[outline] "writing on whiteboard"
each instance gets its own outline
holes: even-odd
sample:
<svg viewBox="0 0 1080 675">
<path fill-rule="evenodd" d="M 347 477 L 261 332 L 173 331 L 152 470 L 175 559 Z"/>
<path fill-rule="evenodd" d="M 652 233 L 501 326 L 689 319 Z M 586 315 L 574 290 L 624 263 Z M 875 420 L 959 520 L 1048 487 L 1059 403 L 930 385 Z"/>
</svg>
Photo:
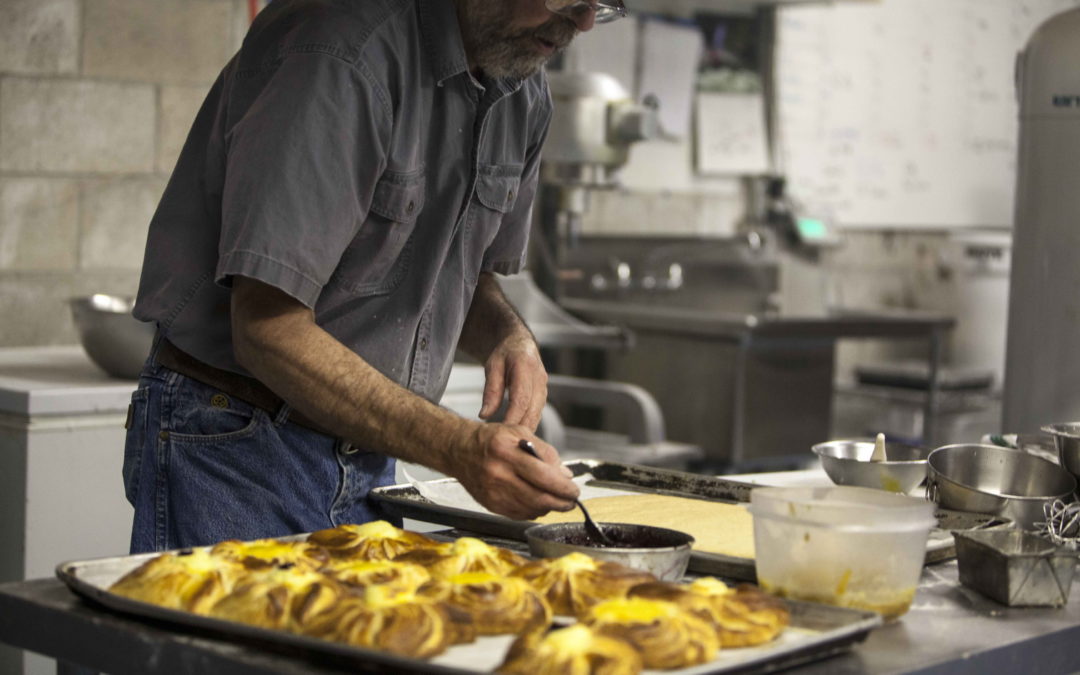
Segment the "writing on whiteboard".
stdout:
<svg viewBox="0 0 1080 675">
<path fill-rule="evenodd" d="M 819 213 L 830 213 L 838 224 L 875 227 L 931 227 L 1008 225 L 1012 222 L 1018 131 L 1018 108 L 1014 80 L 1015 58 L 1039 23 L 1061 11 L 1080 5 L 1080 0 L 882 0 L 874 4 L 848 3 L 784 7 L 779 14 L 777 59 L 777 106 L 780 154 L 792 194 Z"/>
</svg>

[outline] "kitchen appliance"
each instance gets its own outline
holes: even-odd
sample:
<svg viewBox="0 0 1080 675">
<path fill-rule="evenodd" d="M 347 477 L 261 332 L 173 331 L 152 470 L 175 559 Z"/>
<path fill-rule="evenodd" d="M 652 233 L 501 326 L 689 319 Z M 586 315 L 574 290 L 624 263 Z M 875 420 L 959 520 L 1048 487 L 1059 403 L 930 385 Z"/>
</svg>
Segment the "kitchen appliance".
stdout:
<svg viewBox="0 0 1080 675">
<path fill-rule="evenodd" d="M 1016 71 L 1020 105 L 1020 127 L 1017 186 L 1003 406 L 1003 429 L 1011 433 L 1035 432 L 1042 425 L 1055 420 L 1080 419 L 1080 327 L 1080 266 L 1075 264 L 1080 244 L 1080 161 L 1080 70 L 1073 66 L 1080 61 L 1080 9 L 1072 9 L 1050 18 L 1037 29 L 1018 58 Z"/>
<path fill-rule="evenodd" d="M 554 105 L 553 116 L 543 150 L 542 182 L 554 195 L 553 207 L 555 231 L 547 233 L 554 244 L 552 264 L 561 264 L 563 251 L 574 246 L 581 229 L 581 220 L 588 207 L 589 191 L 597 189 L 609 189 L 615 186 L 614 173 L 627 162 L 630 145 L 656 137 L 660 131 L 655 99 L 643 104 L 636 103 L 617 79 L 604 73 L 580 71 L 569 69 L 548 71 L 548 83 Z"/>
</svg>

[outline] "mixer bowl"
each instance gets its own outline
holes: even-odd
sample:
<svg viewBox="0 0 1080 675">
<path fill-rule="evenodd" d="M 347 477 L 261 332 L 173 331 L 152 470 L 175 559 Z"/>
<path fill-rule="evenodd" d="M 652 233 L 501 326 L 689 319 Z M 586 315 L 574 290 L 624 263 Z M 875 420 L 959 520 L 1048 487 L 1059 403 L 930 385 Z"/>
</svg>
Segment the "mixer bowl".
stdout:
<svg viewBox="0 0 1080 675">
<path fill-rule="evenodd" d="M 134 318 L 131 313 L 135 301 L 131 298 L 100 294 L 71 298 L 70 303 L 72 314 L 83 348 L 92 361 L 111 376 L 127 379 L 137 379 L 151 347 L 155 331 L 155 324 L 142 322 Z"/>
<path fill-rule="evenodd" d="M 1080 481 L 1080 422 L 1070 422 L 1047 425 L 1041 428 L 1043 432 L 1053 436 L 1061 466 Z"/>
<path fill-rule="evenodd" d="M 873 441 L 863 440 L 833 440 L 812 446 L 813 453 L 817 454 L 826 473 L 834 484 L 866 487 L 907 494 L 920 485 L 926 477 L 927 458 L 930 452 L 930 448 L 886 441 L 885 449 L 888 461 L 870 462 L 875 445 Z"/>
<path fill-rule="evenodd" d="M 1018 450 L 989 445 L 957 444 L 937 448 L 928 456 L 928 497 L 944 508 L 996 515 L 1014 520 L 1017 526 L 1026 530 L 1032 530 L 1045 519 L 1043 505 L 1056 499 L 1071 502 L 1078 483 L 1070 473 L 1050 461 Z"/>
</svg>

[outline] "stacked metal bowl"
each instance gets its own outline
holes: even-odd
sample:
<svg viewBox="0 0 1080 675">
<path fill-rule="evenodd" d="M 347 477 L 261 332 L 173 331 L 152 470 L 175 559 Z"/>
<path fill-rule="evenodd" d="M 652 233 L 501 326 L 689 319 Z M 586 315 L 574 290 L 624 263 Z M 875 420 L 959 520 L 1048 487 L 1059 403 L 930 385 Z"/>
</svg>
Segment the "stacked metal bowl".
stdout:
<svg viewBox="0 0 1080 675">
<path fill-rule="evenodd" d="M 928 457 L 927 478 L 928 497 L 944 508 L 995 515 L 1012 520 L 1022 529 L 1033 530 L 1046 519 L 1044 505 L 1055 500 L 1074 501 L 1078 481 L 1072 474 L 1053 462 L 1019 450 L 991 445 L 969 444 L 956 444 L 935 449 Z"/>
</svg>

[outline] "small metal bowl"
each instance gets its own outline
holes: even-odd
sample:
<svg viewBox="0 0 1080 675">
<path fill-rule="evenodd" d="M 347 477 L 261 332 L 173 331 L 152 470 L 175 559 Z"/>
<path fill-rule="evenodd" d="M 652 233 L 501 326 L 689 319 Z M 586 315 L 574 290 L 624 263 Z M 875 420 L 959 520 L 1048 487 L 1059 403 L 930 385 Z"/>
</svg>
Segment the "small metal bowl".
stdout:
<svg viewBox="0 0 1080 675">
<path fill-rule="evenodd" d="M 813 453 L 817 454 L 826 473 L 835 484 L 866 487 L 906 494 L 918 487 L 926 477 L 929 448 L 894 442 L 885 442 L 887 462 L 870 462 L 875 443 L 869 440 L 833 440 L 812 446 Z"/>
<path fill-rule="evenodd" d="M 1041 431 L 1052 436 L 1057 450 L 1060 464 L 1080 482 L 1080 422 L 1070 422 L 1047 425 L 1042 427 Z"/>
<path fill-rule="evenodd" d="M 537 525 L 526 530 L 525 536 L 532 554 L 538 557 L 553 558 L 576 552 L 587 554 L 595 559 L 614 562 L 651 573 L 659 579 L 665 581 L 678 581 L 684 576 L 692 550 L 693 537 L 686 533 L 661 527 L 622 523 L 598 523 L 602 530 L 618 545 L 611 548 L 590 543 L 583 523 L 572 522 Z"/>
<path fill-rule="evenodd" d="M 132 316 L 133 298 L 96 294 L 91 296 L 71 298 L 70 303 L 72 314 L 83 348 L 92 361 L 111 376 L 127 379 L 137 379 L 151 348 L 155 330 L 154 324 L 139 321 Z"/>
<path fill-rule="evenodd" d="M 1043 504 L 1056 499 L 1071 501 L 1078 483 L 1071 474 L 1052 462 L 1018 450 L 989 445 L 957 444 L 935 449 L 928 457 L 928 498 L 938 503 L 943 508 L 996 515 L 1014 520 L 1017 527 L 1027 530 L 1035 530 L 1036 524 L 1045 520 Z"/>
</svg>

